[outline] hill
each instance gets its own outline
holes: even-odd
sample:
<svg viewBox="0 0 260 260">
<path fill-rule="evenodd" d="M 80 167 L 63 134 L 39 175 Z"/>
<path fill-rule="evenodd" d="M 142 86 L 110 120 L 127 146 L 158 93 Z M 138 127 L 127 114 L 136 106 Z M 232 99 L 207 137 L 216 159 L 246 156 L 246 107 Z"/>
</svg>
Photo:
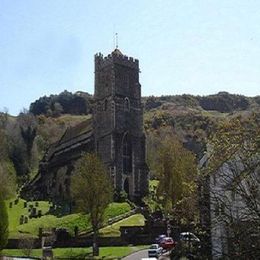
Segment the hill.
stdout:
<svg viewBox="0 0 260 260">
<path fill-rule="evenodd" d="M 141 98 L 144 105 L 144 126 L 146 134 L 148 163 L 150 165 L 156 161 L 156 150 L 161 140 L 169 133 L 174 134 L 187 148 L 191 150 L 200 158 L 204 154 L 208 136 L 213 133 L 220 121 L 226 118 L 238 116 L 246 117 L 251 113 L 260 111 L 260 96 L 254 97 L 247 97 L 240 95 L 235 95 L 225 92 L 221 92 L 217 94 L 206 96 L 178 95 L 155 97 L 153 96 Z M 21 184 L 33 177 L 37 173 L 39 163 L 49 145 L 57 141 L 64 133 L 67 127 L 73 126 L 91 117 L 93 102 L 93 97 L 87 93 L 81 92 L 72 93 L 65 91 L 60 94 L 42 97 L 31 103 L 29 111 L 25 111 L 16 117 L 11 117 L 4 113 L 0 113 L 1 130 L 2 140 L 6 140 L 1 145 L 6 163 L 11 170 L 15 171 Z"/>
</svg>

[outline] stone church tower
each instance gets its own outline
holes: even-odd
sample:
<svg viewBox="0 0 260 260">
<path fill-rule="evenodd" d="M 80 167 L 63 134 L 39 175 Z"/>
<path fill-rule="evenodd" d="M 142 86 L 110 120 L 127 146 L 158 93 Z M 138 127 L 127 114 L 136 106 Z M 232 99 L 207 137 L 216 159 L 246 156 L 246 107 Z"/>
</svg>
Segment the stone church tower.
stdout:
<svg viewBox="0 0 260 260">
<path fill-rule="evenodd" d="M 145 137 L 143 129 L 143 108 L 141 102 L 141 86 L 139 82 L 139 64 L 138 60 L 123 55 L 119 49 L 115 49 L 111 54 L 106 57 L 99 53 L 95 57 L 95 90 L 94 97 L 95 103 L 94 107 L 93 122 L 95 144 L 96 150 L 107 167 L 114 184 L 115 189 L 119 191 L 123 190 L 129 194 L 130 198 L 142 197 L 147 192 L 148 184 L 148 169 L 145 160 Z"/>
<path fill-rule="evenodd" d="M 36 199 L 50 199 L 56 201 L 70 201 L 70 178 L 73 173 L 75 164 L 82 154 L 88 152 L 97 152 L 103 162 L 107 168 L 116 191 L 126 191 L 130 199 L 134 200 L 143 197 L 146 193 L 148 189 L 148 169 L 145 160 L 145 137 L 143 129 L 143 108 L 141 102 L 141 86 L 139 83 L 139 65 L 138 60 L 125 56 L 116 48 L 111 54 L 104 58 L 102 54 L 95 55 L 95 84 L 94 103 L 92 119 L 87 120 L 73 127 L 68 128 L 57 142 L 51 145 L 40 162 L 38 175 L 22 190 L 23 197 L 33 197 Z"/>
</svg>

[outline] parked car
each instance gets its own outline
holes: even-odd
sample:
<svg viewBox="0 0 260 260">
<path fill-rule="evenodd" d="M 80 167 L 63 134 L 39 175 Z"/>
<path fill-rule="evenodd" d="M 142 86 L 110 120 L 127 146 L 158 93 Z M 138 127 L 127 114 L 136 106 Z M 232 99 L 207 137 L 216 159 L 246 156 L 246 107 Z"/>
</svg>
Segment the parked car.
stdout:
<svg viewBox="0 0 260 260">
<path fill-rule="evenodd" d="M 162 249 L 163 251 L 162 247 L 159 246 L 159 244 L 152 244 L 148 250 L 148 257 L 159 257 L 162 253 Z"/>
<path fill-rule="evenodd" d="M 155 240 L 155 242 L 156 244 L 160 244 L 162 240 L 167 236 L 163 234 L 161 235 L 159 235 Z"/>
<path fill-rule="evenodd" d="M 190 232 L 184 232 L 180 233 L 180 242 L 182 243 L 189 244 L 198 249 L 200 248 L 200 240 L 197 236 Z"/>
<path fill-rule="evenodd" d="M 170 237 L 166 237 L 162 239 L 160 243 L 160 245 L 163 249 L 168 250 L 169 250 L 175 247 L 177 243 Z"/>
<path fill-rule="evenodd" d="M 183 241 L 188 241 L 200 243 L 200 240 L 197 236 L 190 232 L 183 232 L 181 233 L 180 234 L 180 240 Z"/>
</svg>

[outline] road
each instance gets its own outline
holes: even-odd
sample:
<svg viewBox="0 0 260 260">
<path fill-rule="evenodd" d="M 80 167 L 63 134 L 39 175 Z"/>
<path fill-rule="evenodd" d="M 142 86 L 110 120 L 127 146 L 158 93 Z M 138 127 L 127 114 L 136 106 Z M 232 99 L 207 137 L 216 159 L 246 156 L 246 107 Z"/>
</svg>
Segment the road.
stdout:
<svg viewBox="0 0 260 260">
<path fill-rule="evenodd" d="M 148 254 L 148 250 L 146 249 L 147 250 L 142 250 L 134 253 L 122 259 L 125 260 L 142 260 L 140 259 L 144 258 L 148 259 Z M 166 256 L 161 256 L 157 259 L 162 260 L 169 260 L 170 258 Z M 151 259 L 156 259 L 154 258 L 149 258 L 150 259 L 153 260 Z"/>
</svg>

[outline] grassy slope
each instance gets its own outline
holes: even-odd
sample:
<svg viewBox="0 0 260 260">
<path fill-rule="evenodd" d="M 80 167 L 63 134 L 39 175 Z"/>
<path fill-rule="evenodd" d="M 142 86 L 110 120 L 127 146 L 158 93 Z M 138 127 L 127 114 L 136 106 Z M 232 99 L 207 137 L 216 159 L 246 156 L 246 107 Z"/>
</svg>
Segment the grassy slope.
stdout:
<svg viewBox="0 0 260 260">
<path fill-rule="evenodd" d="M 83 231 L 90 228 L 90 224 L 89 219 L 87 215 L 77 214 L 73 214 L 58 218 L 58 217 L 51 215 L 46 215 L 40 218 L 33 219 L 29 220 L 28 224 L 19 225 L 19 219 L 21 214 L 25 214 L 26 210 L 20 206 L 23 205 L 23 201 L 22 201 L 12 209 L 9 209 L 10 227 L 11 232 L 10 237 L 17 237 L 19 232 L 28 233 L 34 236 L 37 236 L 39 228 L 42 227 L 46 229 L 54 228 L 61 228 L 59 227 L 67 228 L 70 233 L 73 233 L 74 227 L 77 226 L 79 227 L 79 231 Z M 106 210 L 105 215 L 105 221 L 116 216 L 123 214 L 131 210 L 130 206 L 126 203 L 111 203 Z M 47 213 L 48 209 L 44 203 L 49 204 L 46 202 L 40 202 L 40 206 L 42 205 L 41 209 Z"/>
<path fill-rule="evenodd" d="M 100 231 L 100 235 L 103 236 L 107 236 L 116 237 L 120 236 L 120 227 L 123 226 L 144 226 L 144 224 L 145 220 L 143 215 L 139 214 L 136 214 L 127 218 L 117 222 L 113 224 L 101 229 Z"/>
<path fill-rule="evenodd" d="M 35 202 L 28 202 L 27 208 L 24 208 L 24 204 L 25 200 L 19 199 L 19 201 L 17 205 L 14 204 L 14 199 L 7 201 L 7 205 L 9 218 L 9 230 L 10 234 L 9 237 L 12 238 L 19 237 L 19 220 L 21 215 L 27 216 L 28 218 L 29 214 L 28 212 L 29 206 L 30 205 L 35 205 Z M 50 205 L 49 204 L 48 202 L 44 201 L 39 201 L 39 205 L 37 208 L 37 210 L 42 210 L 42 214 L 46 214 L 49 210 Z M 13 202 L 13 204 L 12 208 L 9 208 L 9 202 Z M 29 226 L 32 221 L 31 219 L 27 219 L 29 220 L 28 224 Z M 34 234 L 35 235 L 38 233 Z"/>
</svg>

